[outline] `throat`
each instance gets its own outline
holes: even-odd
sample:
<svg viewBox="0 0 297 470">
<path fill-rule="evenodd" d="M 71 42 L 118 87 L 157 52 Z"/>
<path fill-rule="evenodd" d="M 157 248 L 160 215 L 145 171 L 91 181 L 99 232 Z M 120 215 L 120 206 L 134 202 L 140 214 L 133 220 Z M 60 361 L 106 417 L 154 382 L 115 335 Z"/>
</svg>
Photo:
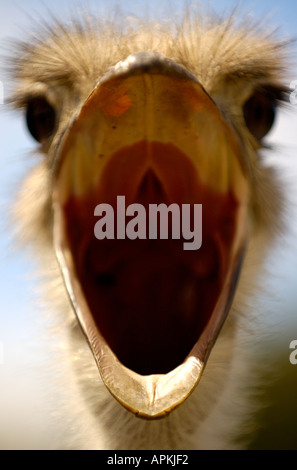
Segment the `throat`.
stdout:
<svg viewBox="0 0 297 470">
<path fill-rule="evenodd" d="M 157 238 L 105 238 L 97 240 L 94 233 L 94 209 L 98 200 L 103 200 L 94 193 L 83 199 L 71 198 L 64 207 L 67 238 L 74 265 L 73 275 L 80 284 L 91 315 L 99 331 L 120 362 L 128 368 L 141 375 L 166 374 L 181 364 L 186 358 L 200 337 L 211 318 L 223 287 L 225 278 L 229 268 L 229 259 L 235 231 L 235 217 L 237 205 L 231 195 L 222 196 L 200 185 L 195 200 L 203 205 L 203 213 L 202 246 L 198 249 L 185 249 L 184 238 L 175 239 L 170 231 L 167 239 Z M 146 225 L 149 226 L 149 205 L 164 204 L 168 206 L 174 203 L 167 196 L 166 190 L 154 173 L 148 172 L 143 179 L 137 193 L 137 205 L 141 204 L 145 209 Z M 115 198 L 110 198 L 108 204 L 115 210 L 117 203 Z M 180 208 L 185 203 L 176 198 L 176 206 Z M 133 200 L 127 196 L 125 201 L 133 205 Z M 189 233 L 194 227 L 189 227 Z"/>
<path fill-rule="evenodd" d="M 118 358 L 126 367 L 142 375 L 167 373 L 182 363 L 201 334 L 209 318 L 219 291 L 219 282 L 215 265 L 217 261 L 216 247 L 213 243 L 213 249 L 195 255 L 201 258 L 194 264 L 201 265 L 197 270 L 191 262 L 189 255 L 183 250 L 180 242 L 165 240 L 103 240 L 98 252 L 98 242 L 91 243 L 88 247 L 84 261 L 79 269 L 79 275 L 90 309 L 99 329 Z"/>
</svg>

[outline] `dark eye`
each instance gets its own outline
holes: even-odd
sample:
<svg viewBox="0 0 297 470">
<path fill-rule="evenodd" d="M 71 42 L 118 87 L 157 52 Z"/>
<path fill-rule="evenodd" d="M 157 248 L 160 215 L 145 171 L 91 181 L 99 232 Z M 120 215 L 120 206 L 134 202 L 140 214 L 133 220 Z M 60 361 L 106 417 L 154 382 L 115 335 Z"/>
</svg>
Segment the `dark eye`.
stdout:
<svg viewBox="0 0 297 470">
<path fill-rule="evenodd" d="M 26 120 L 28 128 L 34 139 L 41 143 L 48 139 L 53 133 L 55 128 L 56 122 L 56 114 L 54 109 L 50 103 L 43 97 L 35 97 L 30 100 L 27 105 Z"/>
<path fill-rule="evenodd" d="M 271 129 L 275 119 L 276 111 L 276 100 L 273 95 L 269 92 L 261 91 L 256 91 L 247 101 L 244 105 L 243 109 L 243 113 L 246 124 L 251 133 L 255 136 L 254 137 L 260 141 Z"/>
</svg>

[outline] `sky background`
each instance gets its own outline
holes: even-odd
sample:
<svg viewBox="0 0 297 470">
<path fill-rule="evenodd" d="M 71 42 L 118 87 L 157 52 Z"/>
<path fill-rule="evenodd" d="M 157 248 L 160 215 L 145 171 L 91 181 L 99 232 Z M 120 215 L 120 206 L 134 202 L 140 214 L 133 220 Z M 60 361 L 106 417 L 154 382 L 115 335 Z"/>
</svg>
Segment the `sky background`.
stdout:
<svg viewBox="0 0 297 470">
<path fill-rule="evenodd" d="M 13 367 L 19 368 L 24 364 L 28 364 L 35 357 L 31 346 L 34 339 L 39 334 L 42 321 L 35 303 L 38 285 L 32 274 L 34 262 L 27 252 L 15 252 L 8 215 L 21 180 L 36 160 L 31 154 L 36 144 L 27 132 L 22 116 L 6 110 L 3 104 L 0 105 L 0 272 L 0 384 L 4 370 Z M 284 355 L 289 356 L 289 342 L 297 337 L 297 104 L 288 110 L 281 112 L 266 142 L 276 145 L 277 150 L 266 156 L 271 162 L 277 164 L 285 178 L 287 190 L 291 202 L 289 207 L 290 225 L 287 230 L 287 237 L 275 249 L 269 260 L 276 278 L 270 281 L 275 298 L 263 312 L 266 324 L 276 332 L 275 339 Z M 59 18 L 67 20 L 79 5 L 86 4 L 94 11 L 105 12 L 107 2 L 96 1 L 78 2 L 70 0 L 46 0 L 42 2 L 38 0 L 14 1 L 0 0 L 0 52 L 4 45 L 7 39 L 28 38 L 37 25 L 31 18 L 47 18 L 49 10 Z M 278 35 L 282 37 L 297 36 L 297 2 L 268 0 L 241 2 L 247 15 L 251 12 L 255 17 L 260 19 L 268 15 L 267 23 L 279 28 Z M 184 2 L 155 0 L 148 2 L 141 0 L 110 1 L 107 4 L 132 16 L 178 16 L 182 10 Z M 289 71 L 286 86 L 290 86 L 291 81 L 297 80 L 297 44 L 292 46 L 292 63 L 296 65 Z M 235 2 L 227 1 L 208 2 L 214 11 L 230 11 Z M 2 60 L 0 55 L 0 80 L 4 86 L 4 100 L 7 96 L 10 84 L 5 77 L 1 64 Z M 291 374 L 294 367 L 287 362 L 286 366 Z M 294 371 L 297 376 L 297 365 Z"/>
</svg>

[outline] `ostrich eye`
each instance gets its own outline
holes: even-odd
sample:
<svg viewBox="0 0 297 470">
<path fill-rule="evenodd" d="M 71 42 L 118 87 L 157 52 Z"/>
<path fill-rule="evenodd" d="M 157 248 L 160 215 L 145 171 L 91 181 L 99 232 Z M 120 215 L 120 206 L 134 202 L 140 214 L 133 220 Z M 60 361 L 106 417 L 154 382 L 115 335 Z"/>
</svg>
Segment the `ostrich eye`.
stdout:
<svg viewBox="0 0 297 470">
<path fill-rule="evenodd" d="M 247 101 L 244 105 L 243 109 L 243 113 L 246 124 L 248 128 L 255 138 L 260 141 L 271 129 L 275 119 L 276 111 L 276 100 L 274 96 L 269 92 L 261 91 L 256 91 Z"/>
<path fill-rule="evenodd" d="M 34 139 L 41 143 L 42 143 L 51 136 L 55 128 L 56 120 L 56 113 L 54 109 L 50 103 L 43 97 L 35 97 L 29 101 L 27 105 L 26 118 L 27 125 L 30 132 Z"/>
</svg>

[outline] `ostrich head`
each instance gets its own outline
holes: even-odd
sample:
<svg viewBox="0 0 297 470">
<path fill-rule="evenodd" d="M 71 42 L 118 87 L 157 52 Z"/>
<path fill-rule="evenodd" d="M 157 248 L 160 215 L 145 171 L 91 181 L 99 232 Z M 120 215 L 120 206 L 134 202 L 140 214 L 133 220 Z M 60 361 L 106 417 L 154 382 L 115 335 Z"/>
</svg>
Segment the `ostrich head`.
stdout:
<svg viewBox="0 0 297 470">
<path fill-rule="evenodd" d="M 69 315 L 83 330 L 79 341 L 89 345 L 103 382 L 113 397 L 132 413 L 148 418 L 165 417 L 193 393 L 209 394 L 202 377 L 211 369 L 212 349 L 225 340 L 231 350 L 239 310 L 255 276 L 254 267 L 248 260 L 252 257 L 261 258 L 277 230 L 282 204 L 282 194 L 276 173 L 259 156 L 265 136 L 272 127 L 277 106 L 284 98 L 283 74 L 284 64 L 284 46 L 267 34 L 247 26 L 236 27 L 233 20 L 204 22 L 194 16 L 178 28 L 142 24 L 131 29 L 89 20 L 66 27 L 58 23 L 30 42 L 19 44 L 14 62 L 15 93 L 12 100 L 15 106 L 25 110 L 28 129 L 39 144 L 40 162 L 27 178 L 18 209 L 22 222 L 22 234 L 58 259 L 55 275 L 64 280 L 57 290 L 65 305 L 72 306 Z M 117 208 L 117 196 L 125 196 L 125 205 L 140 204 L 147 212 L 152 204 L 174 205 L 183 215 L 182 208 L 202 204 L 202 246 L 191 250 L 184 250 L 185 239 L 142 236 L 143 231 L 136 216 L 140 206 L 132 206 L 126 220 L 134 236 L 129 238 L 118 229 L 107 239 L 109 218 L 98 219 L 93 213 L 99 204 L 108 204 L 118 221 L 123 215 Z M 106 238 L 96 239 L 94 228 L 99 219 Z M 228 374 L 228 362 L 225 372 L 212 370 L 223 382 Z"/>
</svg>

